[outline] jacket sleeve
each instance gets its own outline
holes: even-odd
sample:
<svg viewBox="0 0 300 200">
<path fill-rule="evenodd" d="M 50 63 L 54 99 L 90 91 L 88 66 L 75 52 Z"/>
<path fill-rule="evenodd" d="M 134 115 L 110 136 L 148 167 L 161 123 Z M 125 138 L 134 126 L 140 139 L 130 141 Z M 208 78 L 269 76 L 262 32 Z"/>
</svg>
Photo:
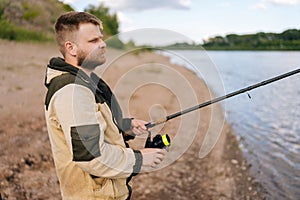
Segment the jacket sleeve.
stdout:
<svg viewBox="0 0 300 200">
<path fill-rule="evenodd" d="M 133 118 L 122 118 L 122 134 L 125 142 L 135 139 L 135 135 L 136 136 L 133 132 L 129 131 L 132 129 L 131 125 L 131 121 L 132 123 Z M 125 144 L 128 145 L 127 143 Z"/>
<path fill-rule="evenodd" d="M 125 178 L 140 171 L 142 160 L 142 156 L 140 152 L 118 145 L 111 144 L 106 141 L 104 135 L 106 128 L 106 123 L 100 111 L 97 110 L 97 105 L 95 101 L 94 94 L 87 88 L 83 86 L 74 84 L 70 84 L 59 90 L 53 99 L 57 117 L 63 131 L 68 146 L 73 156 L 73 160 L 82 170 L 99 177 L 118 178 Z"/>
<path fill-rule="evenodd" d="M 126 132 L 132 129 L 132 125 L 131 127 L 132 119 L 134 118 L 122 118 L 122 129 L 125 133 Z"/>
</svg>

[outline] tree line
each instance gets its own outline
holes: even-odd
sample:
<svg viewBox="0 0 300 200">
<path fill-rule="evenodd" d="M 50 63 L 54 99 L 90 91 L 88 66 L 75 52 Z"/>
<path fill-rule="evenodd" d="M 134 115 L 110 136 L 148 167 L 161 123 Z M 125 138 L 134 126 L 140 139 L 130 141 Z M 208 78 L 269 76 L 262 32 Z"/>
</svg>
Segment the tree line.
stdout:
<svg viewBox="0 0 300 200">
<path fill-rule="evenodd" d="M 300 30 L 294 29 L 289 29 L 280 33 L 267 33 L 261 32 L 253 34 L 238 35 L 236 34 L 229 34 L 224 37 L 220 36 L 215 36 L 217 37 L 210 38 L 203 43 L 202 47 L 209 50 L 267 50 L 300 50 Z"/>
</svg>

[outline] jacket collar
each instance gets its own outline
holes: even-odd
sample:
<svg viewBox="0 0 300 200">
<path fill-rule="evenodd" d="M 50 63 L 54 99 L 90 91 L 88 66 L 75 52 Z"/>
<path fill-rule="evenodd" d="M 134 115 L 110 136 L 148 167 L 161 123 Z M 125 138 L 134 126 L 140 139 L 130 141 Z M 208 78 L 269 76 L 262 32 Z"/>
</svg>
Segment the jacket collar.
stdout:
<svg viewBox="0 0 300 200">
<path fill-rule="evenodd" d="M 89 82 L 90 79 L 87 74 L 83 71 L 74 66 L 67 63 L 66 63 L 64 59 L 59 57 L 53 57 L 55 58 L 51 58 L 47 67 L 45 79 L 45 86 L 48 87 L 52 79 L 65 73 L 69 73 L 75 76 L 77 76 L 84 80 L 85 82 Z"/>
</svg>

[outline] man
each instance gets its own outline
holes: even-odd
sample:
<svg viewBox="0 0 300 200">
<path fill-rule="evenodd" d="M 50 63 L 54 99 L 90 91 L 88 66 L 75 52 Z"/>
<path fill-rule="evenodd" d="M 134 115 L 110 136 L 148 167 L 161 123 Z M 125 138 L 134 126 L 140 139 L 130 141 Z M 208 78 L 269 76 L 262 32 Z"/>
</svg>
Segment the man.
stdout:
<svg viewBox="0 0 300 200">
<path fill-rule="evenodd" d="M 130 199 L 131 189 L 128 184 L 132 176 L 149 168 L 154 167 L 161 162 L 164 156 L 164 150 L 158 149 L 148 149 L 134 150 L 125 146 L 125 140 L 133 138 L 129 135 L 125 135 L 128 131 L 138 135 L 146 131 L 145 122 L 138 119 L 124 118 L 115 97 L 106 83 L 93 72 L 95 68 L 105 62 L 105 44 L 103 40 L 101 21 L 93 15 L 83 12 L 69 12 L 59 17 L 55 25 L 56 38 L 59 49 L 64 58 L 52 58 L 48 66 L 45 83 L 48 89 L 45 104 L 46 121 L 57 174 L 63 199 Z"/>
</svg>

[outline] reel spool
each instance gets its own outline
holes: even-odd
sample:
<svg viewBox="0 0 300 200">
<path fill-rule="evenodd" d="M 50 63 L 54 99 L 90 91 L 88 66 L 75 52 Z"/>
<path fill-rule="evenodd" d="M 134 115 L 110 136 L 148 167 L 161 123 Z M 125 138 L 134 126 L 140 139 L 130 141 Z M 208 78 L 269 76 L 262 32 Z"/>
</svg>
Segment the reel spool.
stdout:
<svg viewBox="0 0 300 200">
<path fill-rule="evenodd" d="M 165 134 L 163 135 L 157 134 L 153 139 L 152 141 L 151 138 L 151 133 L 149 130 L 148 135 L 145 145 L 145 148 L 166 148 L 170 146 L 171 145 L 171 141 L 169 136 L 167 135 L 169 134 Z"/>
</svg>

